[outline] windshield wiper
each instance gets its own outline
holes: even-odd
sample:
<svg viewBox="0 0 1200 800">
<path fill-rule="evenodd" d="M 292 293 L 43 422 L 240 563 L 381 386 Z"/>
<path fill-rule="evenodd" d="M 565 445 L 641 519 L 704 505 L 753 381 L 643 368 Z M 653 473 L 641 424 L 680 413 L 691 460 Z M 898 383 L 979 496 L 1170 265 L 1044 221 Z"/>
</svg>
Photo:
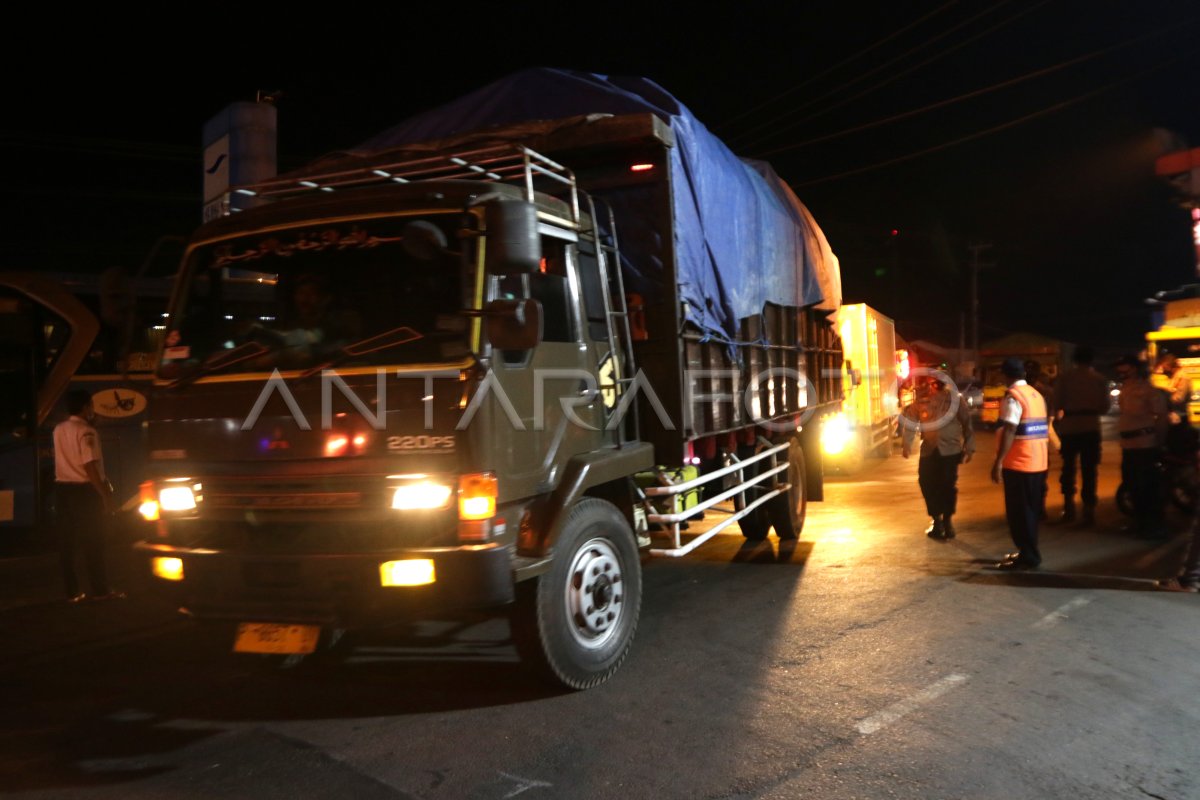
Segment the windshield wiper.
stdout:
<svg viewBox="0 0 1200 800">
<path fill-rule="evenodd" d="M 362 356 L 396 347 L 423 339 L 425 335 L 407 326 L 402 326 L 344 346 L 334 355 L 323 363 L 312 367 L 301 373 L 300 378 L 306 378 L 342 363 L 349 358 Z"/>
<path fill-rule="evenodd" d="M 193 372 L 187 375 L 183 376 L 168 384 L 168 388 L 178 388 L 190 385 L 199 378 L 242 362 L 270 352 L 270 348 L 256 341 L 249 341 L 230 350 L 224 351 L 209 357 Z"/>
</svg>

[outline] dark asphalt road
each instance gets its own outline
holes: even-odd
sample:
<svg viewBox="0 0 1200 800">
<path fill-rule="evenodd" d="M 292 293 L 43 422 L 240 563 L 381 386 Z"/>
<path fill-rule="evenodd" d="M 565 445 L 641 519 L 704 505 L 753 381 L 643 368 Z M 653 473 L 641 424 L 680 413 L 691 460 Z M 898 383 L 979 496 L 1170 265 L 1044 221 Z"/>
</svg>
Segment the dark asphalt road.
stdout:
<svg viewBox="0 0 1200 800">
<path fill-rule="evenodd" d="M 1155 592 L 1150 579 L 1172 573 L 1184 540 L 1152 545 L 1127 538 L 1109 500 L 1095 530 L 1043 529 L 1043 571 L 1004 576 L 983 567 L 1008 549 L 999 488 L 987 482 L 990 443 L 980 459 L 963 469 L 959 538 L 950 544 L 927 540 L 913 462 L 893 456 L 853 479 L 833 479 L 826 503 L 812 505 L 804 536 L 794 552 L 742 548 L 740 535 L 722 535 L 687 558 L 648 562 L 642 620 L 632 655 L 612 681 L 587 693 L 562 693 L 523 673 L 500 622 L 426 623 L 385 638 L 359 640 L 336 657 L 277 673 L 226 654 L 229 632 L 192 627 L 146 594 L 147 579 L 127 574 L 130 600 L 76 607 L 60 603 L 47 558 L 1 561 L 0 792 L 17 797 L 137 798 L 141 797 L 706 798 L 1200 798 L 1200 596 Z M 1103 494 L 1115 491 L 1116 448 L 1106 441 Z"/>
</svg>

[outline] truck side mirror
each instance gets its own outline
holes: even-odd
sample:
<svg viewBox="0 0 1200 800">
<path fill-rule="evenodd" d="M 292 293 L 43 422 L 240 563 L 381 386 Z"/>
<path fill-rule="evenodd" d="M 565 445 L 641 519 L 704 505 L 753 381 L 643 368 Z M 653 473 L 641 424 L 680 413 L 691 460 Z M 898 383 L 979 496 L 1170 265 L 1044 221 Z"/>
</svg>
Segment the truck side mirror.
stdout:
<svg viewBox="0 0 1200 800">
<path fill-rule="evenodd" d="M 494 348 L 502 350 L 522 351 L 533 349 L 542 340 L 542 316 L 540 303 L 534 299 L 522 300 L 496 300 L 489 303 L 484 310 L 488 338 Z"/>
<path fill-rule="evenodd" d="M 532 272 L 539 269 L 542 255 L 536 207 L 528 201 L 492 199 L 485 204 L 486 244 L 485 268 L 490 274 L 506 274 L 516 272 Z"/>
</svg>

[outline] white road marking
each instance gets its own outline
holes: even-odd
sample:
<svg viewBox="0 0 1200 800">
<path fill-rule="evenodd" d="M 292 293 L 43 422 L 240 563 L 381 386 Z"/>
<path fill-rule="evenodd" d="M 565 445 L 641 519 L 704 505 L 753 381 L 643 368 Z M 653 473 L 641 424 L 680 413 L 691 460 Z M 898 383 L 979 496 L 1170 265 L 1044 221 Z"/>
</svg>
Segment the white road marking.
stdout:
<svg viewBox="0 0 1200 800">
<path fill-rule="evenodd" d="M 931 702 L 952 689 L 968 681 L 968 675 L 955 673 L 948 675 L 926 688 L 859 722 L 856 729 L 863 735 L 870 735 L 905 717 L 922 705 Z"/>
<path fill-rule="evenodd" d="M 1031 626 L 1035 629 L 1046 629 L 1052 627 L 1064 619 L 1066 619 L 1071 612 L 1088 604 L 1093 601 L 1091 597 L 1081 595 L 1069 601 L 1062 606 L 1048 614 Z"/>
<path fill-rule="evenodd" d="M 523 778 L 501 771 L 499 774 L 517 783 L 518 787 L 504 796 L 505 800 L 512 798 L 532 788 L 551 788 L 552 784 L 536 780 Z"/>
</svg>

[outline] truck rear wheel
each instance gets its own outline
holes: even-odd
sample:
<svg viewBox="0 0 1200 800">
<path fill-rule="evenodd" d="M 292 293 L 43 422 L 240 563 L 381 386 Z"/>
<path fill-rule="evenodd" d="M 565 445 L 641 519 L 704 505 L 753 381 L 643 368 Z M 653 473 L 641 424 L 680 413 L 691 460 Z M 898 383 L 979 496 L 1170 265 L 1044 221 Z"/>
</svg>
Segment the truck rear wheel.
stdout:
<svg viewBox="0 0 1200 800">
<path fill-rule="evenodd" d="M 769 516 L 777 536 L 782 540 L 798 538 L 803 528 L 806 515 L 807 496 L 806 485 L 806 472 L 803 448 L 796 437 L 789 442 L 787 481 L 790 485 L 789 490 L 773 499 L 766 504 L 769 511 Z"/>
<path fill-rule="evenodd" d="M 570 509 L 548 573 L 520 585 L 511 619 L 513 637 L 522 659 L 534 663 L 570 689 L 585 689 L 600 684 L 616 672 L 629 651 L 637 627 L 641 597 L 641 566 L 635 537 L 622 513 L 611 503 L 595 498 L 584 498 Z"/>
</svg>

